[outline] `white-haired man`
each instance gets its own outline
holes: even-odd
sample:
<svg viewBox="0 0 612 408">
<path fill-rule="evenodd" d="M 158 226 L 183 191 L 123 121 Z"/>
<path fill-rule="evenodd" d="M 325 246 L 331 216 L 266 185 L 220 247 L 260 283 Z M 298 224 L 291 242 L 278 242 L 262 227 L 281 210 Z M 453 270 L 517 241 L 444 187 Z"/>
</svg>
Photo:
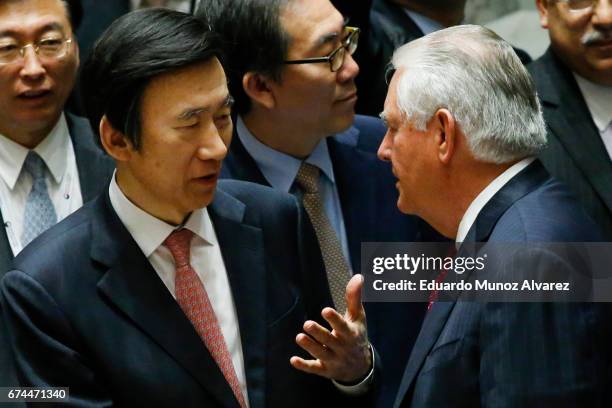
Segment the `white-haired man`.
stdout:
<svg viewBox="0 0 612 408">
<path fill-rule="evenodd" d="M 532 81 L 511 47 L 490 30 L 475 26 L 459 26 L 434 33 L 399 48 L 391 61 L 395 71 L 391 81 L 383 115 L 389 129 L 379 150 L 379 158 L 392 162 L 400 194 L 397 204 L 401 211 L 422 217 L 442 234 L 459 242 L 513 243 L 590 241 L 599 239 L 597 228 L 586 216 L 561 184 L 553 181 L 535 157 L 546 143 L 546 130 Z M 609 333 L 598 306 L 584 303 L 516 303 L 434 302 L 427 315 L 405 371 L 395 407 L 556 406 L 602 406 L 610 367 L 605 341 L 609 341 Z"/>
</svg>

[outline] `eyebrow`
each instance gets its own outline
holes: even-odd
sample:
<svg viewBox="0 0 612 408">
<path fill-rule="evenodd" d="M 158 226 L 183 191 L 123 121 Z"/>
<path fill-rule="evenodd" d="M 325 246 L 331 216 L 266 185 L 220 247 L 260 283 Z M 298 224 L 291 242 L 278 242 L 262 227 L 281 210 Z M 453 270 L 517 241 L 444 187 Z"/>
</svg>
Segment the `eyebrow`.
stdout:
<svg viewBox="0 0 612 408">
<path fill-rule="evenodd" d="M 179 120 L 188 120 L 205 112 L 210 112 L 212 108 L 208 107 L 197 107 L 193 108 L 189 108 L 180 113 L 178 117 Z M 227 94 L 223 101 L 218 107 L 231 107 L 234 103 L 234 98 L 229 94 Z"/>
<path fill-rule="evenodd" d="M 64 27 L 61 23 L 53 22 L 41 27 L 35 31 L 38 36 L 42 33 L 53 30 L 56 30 L 64 32 Z M 18 36 L 24 34 L 13 29 L 8 29 L 6 30 L 0 31 L 0 37 L 13 36 Z"/>
</svg>

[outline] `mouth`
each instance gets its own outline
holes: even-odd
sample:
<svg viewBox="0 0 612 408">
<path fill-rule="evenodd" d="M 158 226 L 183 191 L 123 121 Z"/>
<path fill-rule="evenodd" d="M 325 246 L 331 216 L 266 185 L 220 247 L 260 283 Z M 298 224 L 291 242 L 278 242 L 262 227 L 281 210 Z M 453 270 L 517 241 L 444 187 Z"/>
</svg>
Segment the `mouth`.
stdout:
<svg viewBox="0 0 612 408">
<path fill-rule="evenodd" d="M 38 90 L 29 90 L 18 94 L 18 98 L 24 100 L 36 101 L 39 100 L 43 99 L 51 94 L 51 91 L 47 89 L 40 89 Z"/>
<path fill-rule="evenodd" d="M 346 103 L 355 101 L 357 98 L 357 92 L 353 92 L 337 100 L 338 103 Z"/>
<path fill-rule="evenodd" d="M 215 172 L 207 175 L 195 178 L 194 181 L 198 183 L 199 184 L 206 185 L 208 186 L 216 184 L 217 181 L 219 176 L 219 172 Z"/>
</svg>

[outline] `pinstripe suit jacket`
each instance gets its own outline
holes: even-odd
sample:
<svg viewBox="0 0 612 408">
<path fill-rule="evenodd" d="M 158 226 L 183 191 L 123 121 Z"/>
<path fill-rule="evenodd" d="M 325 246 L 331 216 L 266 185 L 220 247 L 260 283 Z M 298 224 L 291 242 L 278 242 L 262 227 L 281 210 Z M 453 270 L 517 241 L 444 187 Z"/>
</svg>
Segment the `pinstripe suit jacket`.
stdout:
<svg viewBox="0 0 612 408">
<path fill-rule="evenodd" d="M 550 407 L 609 406 L 610 364 L 611 328 L 607 304 L 561 303 L 505 303 L 437 302 L 427 314 L 404 374 L 395 407 Z M 552 180 L 540 163 L 536 161 L 505 185 L 481 211 L 464 242 L 566 242 L 598 240 L 597 228 L 576 204 L 563 185 Z"/>
<path fill-rule="evenodd" d="M 556 178 L 564 182 L 576 195 L 579 202 L 603 231 L 607 241 L 612 241 L 612 162 L 606 150 L 600 135 L 594 123 L 583 96 L 571 72 L 555 55 L 550 48 L 541 58 L 527 66 L 534 79 L 542 103 L 544 116 L 548 126 L 548 147 L 539 157 L 548 171 Z"/>
</svg>

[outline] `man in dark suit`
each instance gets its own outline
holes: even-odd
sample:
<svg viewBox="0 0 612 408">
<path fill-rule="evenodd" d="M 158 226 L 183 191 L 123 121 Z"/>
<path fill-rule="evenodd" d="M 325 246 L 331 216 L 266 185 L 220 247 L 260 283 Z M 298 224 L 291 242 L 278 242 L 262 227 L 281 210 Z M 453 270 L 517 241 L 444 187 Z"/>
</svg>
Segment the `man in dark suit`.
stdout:
<svg viewBox="0 0 612 408">
<path fill-rule="evenodd" d="M 528 68 L 534 79 L 543 107 L 544 117 L 548 126 L 549 146 L 539 156 L 544 165 L 553 176 L 565 182 L 576 195 L 580 203 L 603 230 L 606 241 L 612 241 L 612 55 L 610 48 L 612 41 L 612 10 L 606 1 L 564 2 L 538 0 L 537 4 L 543 27 L 549 30 L 551 46 L 541 58 L 530 64 Z"/>
<path fill-rule="evenodd" d="M 356 52 L 355 59 L 361 67 L 361 72 L 356 81 L 360 97 L 356 106 L 356 112 L 367 115 L 377 115 L 382 111 L 387 90 L 387 77 L 388 65 L 394 52 L 398 47 L 432 32 L 461 23 L 464 19 L 465 0 L 458 1 L 422 0 L 367 0 L 363 1 L 333 0 L 334 5 L 345 15 L 349 17 L 351 23 L 363 29 L 363 46 Z M 532 60 L 523 50 L 515 50 L 525 64 Z"/>
<path fill-rule="evenodd" d="M 12 266 L 13 259 L 31 239 L 99 194 L 111 175 L 113 163 L 95 147 L 91 130 L 86 120 L 64 112 L 64 106 L 73 86 L 79 61 L 77 44 L 72 28 L 78 24 L 80 9 L 76 1 L 7 1 L 0 4 L 0 220 L 3 227 L 0 233 L 0 279 Z M 13 386 L 17 384 L 3 322 L 0 321 L 0 386 Z M 41 171 L 38 178 L 31 173 L 37 162 Z"/>
<path fill-rule="evenodd" d="M 392 61 L 395 72 L 391 81 L 383 115 L 389 128 L 378 153 L 382 160 L 391 161 L 400 194 L 397 204 L 402 212 L 420 215 L 441 233 L 457 242 L 460 257 L 471 242 L 481 242 L 494 247 L 496 243 L 580 242 L 600 240 L 597 229 L 563 186 L 552 180 L 535 156 L 545 144 L 546 132 L 535 90 L 527 72 L 510 46 L 488 29 L 477 26 L 458 26 L 433 33 L 397 49 Z M 466 406 L 608 406 L 610 401 L 606 393 L 610 383 L 611 357 L 609 347 L 611 332 L 605 306 L 595 303 L 512 303 L 439 301 L 431 304 L 406 368 L 395 407 Z M 497 250 L 497 265 L 511 265 L 511 251 Z M 500 278 L 511 279 L 516 275 L 510 270 L 494 270 Z M 548 262 L 555 259 L 551 252 L 530 252 Z"/>
<path fill-rule="evenodd" d="M 25 386 L 69 386 L 71 405 L 263 407 L 311 406 L 321 399 L 340 406 L 361 402 L 350 394 L 368 392 L 368 386 L 354 387 L 372 371 L 373 359 L 365 330 L 365 315 L 359 302 L 360 279 L 348 282 L 346 319 L 329 307 L 322 312 L 334 332 L 311 321 L 304 322 L 315 299 L 301 289 L 301 270 L 321 263 L 317 250 L 301 243 L 310 239 L 299 227 L 300 214 L 293 198 L 260 186 L 233 181 L 215 187 L 232 133 L 231 102 L 226 77 L 219 61 L 219 42 L 206 24 L 191 15 L 164 9 L 152 9 L 128 14 L 114 22 L 94 50 L 84 70 L 86 104 L 91 124 L 98 124 L 102 146 L 118 165 L 107 192 L 44 234 L 15 260 L 14 269 L 2 280 L 1 298 L 20 381 Z M 305 359 L 294 340 L 302 329 L 326 346 L 323 351 L 305 341 L 306 348 L 316 359 Z M 289 359 L 310 367 L 323 366 L 322 378 L 293 369 Z"/>
<path fill-rule="evenodd" d="M 326 265 L 329 283 L 317 290 L 331 293 L 330 302 L 343 301 L 334 296 L 333 286 L 345 286 L 337 283 L 360 271 L 361 242 L 414 241 L 420 238 L 417 218 L 404 216 L 386 203 L 395 201 L 397 196 L 389 166 L 378 161 L 375 153 L 385 131 L 379 119 L 354 115 L 356 96 L 355 78 L 359 70 L 351 55 L 357 47 L 358 31 L 344 25 L 342 15 L 326 0 L 292 0 L 288 2 L 248 0 L 225 1 L 201 1 L 197 14 L 208 21 L 225 39 L 228 46 L 227 60 L 231 92 L 236 100 L 237 126 L 222 176 L 262 184 L 303 197 L 307 195 L 300 181 L 308 168 L 317 174 L 317 193 L 304 198 L 304 205 L 318 232 L 319 244 L 324 258 L 338 261 L 334 266 Z M 402 346 L 415 340 L 424 312 L 424 304 L 408 305 L 373 303 L 364 305 L 368 316 L 368 331 L 373 344 L 380 354 L 384 370 L 380 405 L 391 404 L 408 351 Z M 313 214 L 307 203 L 316 195 L 324 214 Z M 330 277 L 340 268 L 342 277 Z M 335 248 L 335 256 L 328 255 Z"/>
</svg>

